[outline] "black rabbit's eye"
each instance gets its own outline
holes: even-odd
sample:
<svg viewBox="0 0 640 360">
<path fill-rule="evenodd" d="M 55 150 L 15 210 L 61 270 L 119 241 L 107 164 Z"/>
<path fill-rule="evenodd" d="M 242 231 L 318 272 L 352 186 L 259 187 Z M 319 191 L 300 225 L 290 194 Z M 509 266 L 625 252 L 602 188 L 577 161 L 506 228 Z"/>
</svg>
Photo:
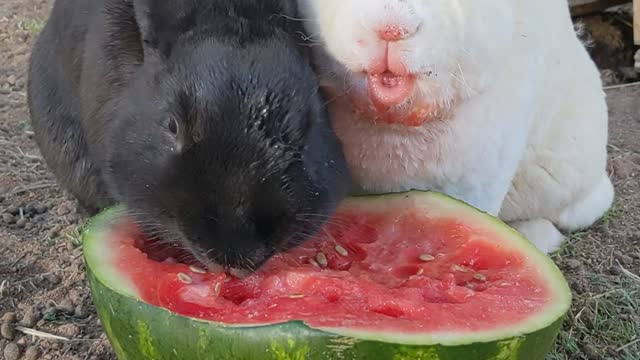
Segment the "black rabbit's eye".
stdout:
<svg viewBox="0 0 640 360">
<path fill-rule="evenodd" d="M 177 121 L 174 119 L 172 118 L 168 120 L 168 128 L 170 132 L 174 135 L 177 135 L 179 130 L 179 127 Z"/>
</svg>

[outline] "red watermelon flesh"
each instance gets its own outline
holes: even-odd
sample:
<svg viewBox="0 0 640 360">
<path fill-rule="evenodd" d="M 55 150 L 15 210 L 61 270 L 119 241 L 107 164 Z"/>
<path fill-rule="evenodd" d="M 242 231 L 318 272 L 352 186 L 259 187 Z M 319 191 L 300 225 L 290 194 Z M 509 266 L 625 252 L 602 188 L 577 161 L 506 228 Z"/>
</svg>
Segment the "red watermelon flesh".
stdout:
<svg viewBox="0 0 640 360">
<path fill-rule="evenodd" d="M 491 227 L 481 221 L 465 219 L 464 214 L 447 213 L 441 209 L 433 213 L 418 205 L 408 206 L 400 208 L 375 206 L 369 208 L 344 206 L 314 239 L 295 249 L 275 256 L 258 271 L 243 279 L 223 273 L 208 273 L 195 266 L 175 261 L 166 250 L 144 240 L 129 226 L 109 234 L 116 269 L 129 280 L 143 301 L 182 315 L 233 325 L 259 325 L 301 320 L 312 327 L 391 331 L 405 333 L 452 333 L 486 331 L 522 323 L 543 313 L 556 302 L 553 287 L 536 265 L 541 254 L 530 257 L 534 249 L 509 240 L 514 234 L 502 224 Z"/>
</svg>

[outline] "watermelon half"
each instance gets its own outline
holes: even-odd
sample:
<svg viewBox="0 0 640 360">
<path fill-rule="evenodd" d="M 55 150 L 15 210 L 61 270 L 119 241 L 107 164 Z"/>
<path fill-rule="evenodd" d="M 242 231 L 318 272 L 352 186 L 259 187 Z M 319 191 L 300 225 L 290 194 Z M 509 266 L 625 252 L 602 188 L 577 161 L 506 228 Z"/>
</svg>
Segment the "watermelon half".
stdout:
<svg viewBox="0 0 640 360">
<path fill-rule="evenodd" d="M 84 235 L 85 257 L 94 301 L 109 339 L 119 359 L 327 359 L 532 360 L 543 359 L 552 346 L 571 301 L 570 291 L 563 276 L 553 262 L 514 230 L 494 218 L 458 201 L 438 193 L 413 191 L 407 193 L 349 198 L 314 239 L 297 248 L 272 258 L 259 271 L 241 279 L 227 274 L 205 272 L 195 265 L 175 262 L 177 256 L 144 239 L 123 215 L 123 208 L 111 208 L 90 221 Z"/>
</svg>

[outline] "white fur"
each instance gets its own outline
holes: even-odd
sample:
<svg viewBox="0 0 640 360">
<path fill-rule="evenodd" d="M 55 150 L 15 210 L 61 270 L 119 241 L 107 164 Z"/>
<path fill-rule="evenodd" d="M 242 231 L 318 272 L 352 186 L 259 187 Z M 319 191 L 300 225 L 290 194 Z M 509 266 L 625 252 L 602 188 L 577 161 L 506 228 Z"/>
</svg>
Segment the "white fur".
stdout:
<svg viewBox="0 0 640 360">
<path fill-rule="evenodd" d="M 590 226 L 612 205 L 613 189 L 606 172 L 607 109 L 598 70 L 576 36 L 565 0 L 299 0 L 308 34 L 315 43 L 314 54 L 323 87 L 336 97 L 329 103 L 333 124 L 345 147 L 346 155 L 358 187 L 357 192 L 376 193 L 414 189 L 432 189 L 447 193 L 501 218 L 522 232 L 543 251 L 550 252 L 558 248 L 564 238 L 558 230 L 568 232 Z M 353 99 L 367 99 L 366 77 L 362 73 L 380 54 L 383 48 L 374 30 L 388 24 L 419 27 L 414 36 L 391 45 L 400 53 L 409 71 L 422 74 L 418 77 L 419 98 L 439 106 L 441 118 L 417 127 L 381 124 L 363 119 L 366 115 L 353 111 Z"/>
</svg>

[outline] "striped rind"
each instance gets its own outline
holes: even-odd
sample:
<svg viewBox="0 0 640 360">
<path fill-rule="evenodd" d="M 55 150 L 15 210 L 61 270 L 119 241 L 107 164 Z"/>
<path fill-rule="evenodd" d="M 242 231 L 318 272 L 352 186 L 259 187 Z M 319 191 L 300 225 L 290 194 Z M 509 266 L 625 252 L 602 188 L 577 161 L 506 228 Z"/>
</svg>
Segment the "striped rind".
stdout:
<svg viewBox="0 0 640 360">
<path fill-rule="evenodd" d="M 87 223 L 83 232 L 83 243 L 84 257 L 87 264 L 95 269 L 100 269 L 99 276 L 103 281 L 117 287 L 118 292 L 124 295 L 136 298 L 140 298 L 139 293 L 133 283 L 124 277 L 120 275 L 112 265 L 114 263 L 113 256 L 117 253 L 108 247 L 108 241 L 103 238 L 107 232 L 110 225 L 126 214 L 124 206 L 115 206 L 95 216 Z"/>
<path fill-rule="evenodd" d="M 543 360 L 551 347 L 561 324 L 562 318 L 542 329 L 527 335 L 512 337 L 497 341 L 450 346 L 442 345 L 407 345 L 360 339 L 338 335 L 310 328 L 300 321 L 273 325 L 250 327 L 226 327 L 219 324 L 181 316 L 116 292 L 104 284 L 89 269 L 89 276 L 93 298 L 106 333 L 119 359 L 124 360 L 167 360 L 171 359 L 196 360 L 258 360 L 312 360 L 319 359 L 369 360 L 382 359 L 414 360 Z"/>
<path fill-rule="evenodd" d="M 153 306 L 141 301 L 134 286 L 109 267 L 110 255 L 102 237 L 111 221 L 123 211 L 122 207 L 110 209 L 92 219 L 84 235 L 86 261 L 93 298 L 111 344 L 120 359 L 348 359 L 412 359 L 447 360 L 451 359 L 498 360 L 522 359 L 531 360 L 542 360 L 550 349 L 571 302 L 571 295 L 565 280 L 555 264 L 518 233 L 498 220 L 450 197 L 432 192 L 413 191 L 405 193 L 350 198 L 342 207 L 346 210 L 366 207 L 367 211 L 389 211 L 395 202 L 423 207 L 429 214 L 458 217 L 471 225 L 491 229 L 501 238 L 501 245 L 522 251 L 539 267 L 556 297 L 543 312 L 523 323 L 490 332 L 410 335 L 398 333 L 354 331 L 350 329 L 315 329 L 299 321 L 268 325 L 228 325 L 181 316 L 162 308 Z"/>
</svg>

